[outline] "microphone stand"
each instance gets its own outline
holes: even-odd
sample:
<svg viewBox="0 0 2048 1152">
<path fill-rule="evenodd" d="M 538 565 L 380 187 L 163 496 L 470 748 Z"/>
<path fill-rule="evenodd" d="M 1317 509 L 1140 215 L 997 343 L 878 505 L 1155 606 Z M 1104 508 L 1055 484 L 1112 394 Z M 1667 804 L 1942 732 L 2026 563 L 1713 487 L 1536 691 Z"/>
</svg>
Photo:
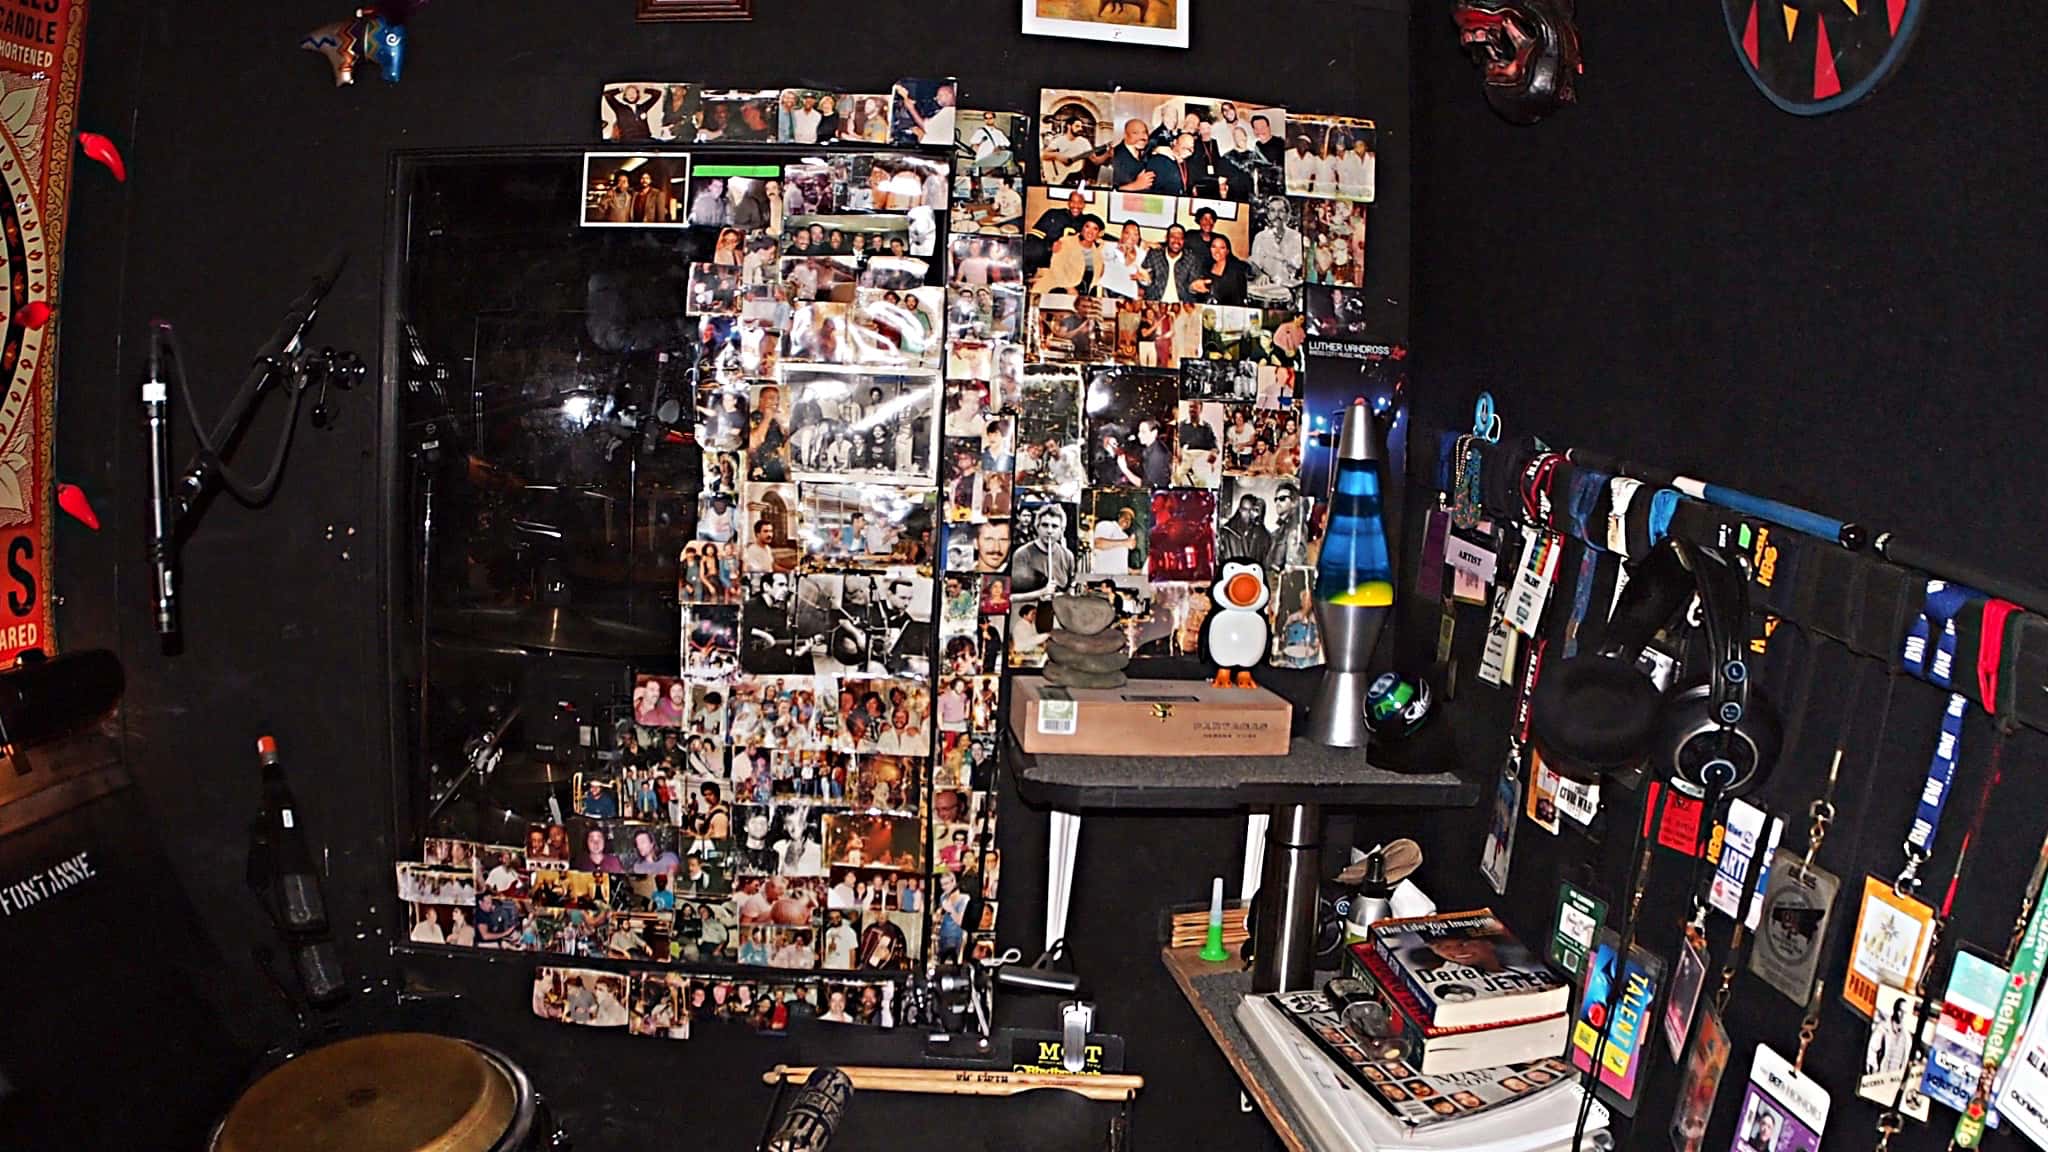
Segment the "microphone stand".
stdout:
<svg viewBox="0 0 2048 1152">
<path fill-rule="evenodd" d="M 185 469 L 171 479 L 169 394 L 163 354 L 167 347 L 187 409 L 197 424 L 197 415 L 171 327 L 161 322 L 152 324 L 148 376 L 142 392 L 150 430 L 153 509 L 150 551 L 155 573 L 156 624 L 159 635 L 169 640 L 179 632 L 176 600 L 178 542 L 202 514 L 215 487 L 224 483 L 244 503 L 259 507 L 272 496 L 291 442 L 300 403 L 317 377 L 323 394 L 315 409 L 315 425 L 325 426 L 325 387 L 331 383 L 345 391 L 364 375 L 365 367 L 355 355 L 327 348 L 314 355 L 305 352 L 304 339 L 347 259 L 344 249 L 329 254 L 305 292 L 292 302 L 280 324 L 258 352 L 245 379 L 209 435 L 201 426 L 193 429 L 201 445 Z M 246 432 L 261 401 L 275 382 L 282 382 L 291 396 L 291 406 L 267 475 L 254 485 L 244 483 L 228 470 L 225 458 Z"/>
</svg>

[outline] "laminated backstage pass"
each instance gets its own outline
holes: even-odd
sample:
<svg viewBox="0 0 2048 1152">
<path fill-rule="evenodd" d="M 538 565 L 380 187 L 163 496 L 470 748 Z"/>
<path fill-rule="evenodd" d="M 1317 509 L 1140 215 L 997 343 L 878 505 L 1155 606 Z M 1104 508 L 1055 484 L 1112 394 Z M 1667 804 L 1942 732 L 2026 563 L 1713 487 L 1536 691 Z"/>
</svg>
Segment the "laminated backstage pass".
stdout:
<svg viewBox="0 0 2048 1152">
<path fill-rule="evenodd" d="M 1749 965 L 1752 972 L 1797 1004 L 1805 1006 L 1813 996 L 1815 973 L 1824 949 L 1829 912 L 1839 887 L 1839 880 L 1821 868 L 1804 866 L 1802 856 L 1782 848 L 1773 853 L 1757 938 L 1751 950 Z"/>
<path fill-rule="evenodd" d="M 2012 1049 L 2021 1025 L 2026 1021 L 2035 1002 L 2044 962 L 2048 957 L 2048 901 L 2037 901 L 1998 998 L 1984 1043 L 1984 1063 L 1994 1070 L 2000 1068 Z M 1985 1120 L 1966 1108 L 1956 1127 L 1953 1142 L 1957 1147 L 1974 1148 L 1981 1142 Z M 1986 1087 L 1979 1083 L 1980 1093 Z"/>
<path fill-rule="evenodd" d="M 1750 1078 L 1739 1115 L 1731 1152 L 1818 1152 L 1831 1102 L 1827 1091 L 1766 1045 L 1758 1045 L 1753 1061 Z"/>
<path fill-rule="evenodd" d="M 1668 1049 L 1675 1063 L 1682 1056 L 1709 967 L 1708 945 L 1704 932 L 1696 925 L 1688 924 L 1685 928 L 1665 1005 L 1662 1022 Z"/>
<path fill-rule="evenodd" d="M 1732 1045 L 1719 1012 L 1710 1006 L 1699 1020 L 1690 1057 L 1684 1068 L 1671 1133 L 1672 1144 L 1676 1152 L 1700 1152 L 1711 1118 L 1719 1084 L 1732 1051 Z"/>
<path fill-rule="evenodd" d="M 1556 785 L 1556 803 L 1559 811 L 1582 826 L 1590 826 L 1600 808 L 1600 788 L 1598 784 L 1585 783 L 1559 776 Z"/>
<path fill-rule="evenodd" d="M 1597 1081 L 1600 1098 L 1630 1117 L 1636 1112 L 1641 1075 L 1648 1059 L 1652 1009 L 1665 976 L 1664 961 L 1643 949 L 1631 947 L 1625 965 L 1616 964 L 1620 938 L 1613 932 L 1602 932 L 1587 964 L 1570 1034 L 1572 1066 L 1583 1072 L 1591 1067 L 1594 1051 L 1601 1051 Z M 1607 1017 L 1614 980 L 1622 980 L 1618 994 L 1613 995 L 1612 1018 Z M 1603 1030 L 1607 1038 L 1603 1049 L 1599 1041 Z"/>
<path fill-rule="evenodd" d="M 1968 950 L 1956 951 L 1944 997 L 1929 1044 L 1926 1066 L 1920 1087 L 1927 1098 L 1960 1112 L 1968 1108 L 1981 1076 L 1986 1038 L 2008 975 L 2005 968 Z M 1985 1118 L 1993 1128 L 1999 1123 L 1995 1111 Z"/>
<path fill-rule="evenodd" d="M 1454 601 L 1472 604 L 1483 604 L 1487 602 L 1489 584 L 1470 572 L 1461 569 L 1453 571 L 1452 597 Z"/>
<path fill-rule="evenodd" d="M 1489 632 L 1483 652 L 1479 672 L 1480 679 L 1498 686 L 1505 685 L 1508 679 L 1508 670 L 1513 664 L 1518 633 L 1503 623 Z"/>
<path fill-rule="evenodd" d="M 1482 586 L 1491 585 L 1494 581 L 1498 562 L 1494 550 L 1468 540 L 1461 535 L 1452 533 L 1445 540 L 1445 561 L 1456 573 L 1468 576 Z"/>
<path fill-rule="evenodd" d="M 1859 1014 L 1870 1019 L 1877 1002 L 1880 986 L 1887 985 L 1910 993 L 1918 991 L 1916 984 L 1930 943 L 1934 909 L 1913 897 L 1895 893 L 1890 882 L 1866 876 L 1847 974 L 1844 978 L 1842 1000 Z"/>
<path fill-rule="evenodd" d="M 1606 902 L 1566 880 L 1560 883 L 1547 955 L 1552 964 L 1573 974 L 1575 979 L 1581 974 L 1598 932 L 1603 925 L 1608 908 Z"/>
<path fill-rule="evenodd" d="M 1557 800 L 1558 785 L 1562 778 L 1546 764 L 1540 754 L 1532 747 L 1530 751 L 1531 770 L 1525 806 L 1525 811 L 1530 820 L 1545 831 L 1554 836 L 1560 831 Z"/>
<path fill-rule="evenodd" d="M 2039 1001 L 2015 1049 L 2007 1059 L 1994 1100 L 1997 1113 L 2013 1128 L 2025 1135 L 2038 1146 L 2048 1149 L 2048 1013 L 2040 1010 Z"/>
<path fill-rule="evenodd" d="M 1660 783 L 1652 782 L 1644 810 L 1643 832 L 1647 835 L 1650 831 L 1652 819 L 1657 821 L 1656 842 L 1663 847 L 1690 857 L 1700 855 L 1699 833 L 1704 813 L 1704 802 L 1690 797 L 1673 788 L 1663 802 L 1659 816 L 1659 795 L 1665 791 Z"/>
<path fill-rule="evenodd" d="M 1524 527 L 1522 549 L 1514 581 L 1507 598 L 1505 620 L 1513 628 L 1529 638 L 1535 637 L 1554 582 L 1562 550 L 1562 537 Z"/>
<path fill-rule="evenodd" d="M 1494 892 L 1503 897 L 1506 893 L 1516 827 L 1519 820 L 1523 773 L 1503 772 L 1499 775 L 1487 833 L 1483 843 L 1480 869 Z"/>
<path fill-rule="evenodd" d="M 1768 860 L 1768 854 L 1777 848 L 1784 821 L 1740 799 L 1731 802 L 1721 841 L 1721 848 L 1709 893 L 1709 906 L 1732 919 L 1740 915 L 1746 880 L 1754 861 Z M 1750 904 L 1748 928 L 1755 929 L 1762 902 L 1755 901 Z M 1761 871 L 1751 888 L 1760 892 L 1764 885 L 1764 875 Z"/>
<path fill-rule="evenodd" d="M 1857 1095 L 1888 1109 L 1897 1101 L 1900 1114 L 1924 1123 L 1929 1115 L 1929 1099 L 1920 1091 L 1925 1063 L 1925 1050 L 1914 1043 L 1913 1029 L 1920 1016 L 1922 998 L 1886 984 L 1877 989 L 1863 1072 L 1858 1082 Z M 1922 1039 L 1931 1042 L 1936 1025 L 1929 1019 L 1922 1030 Z"/>
</svg>

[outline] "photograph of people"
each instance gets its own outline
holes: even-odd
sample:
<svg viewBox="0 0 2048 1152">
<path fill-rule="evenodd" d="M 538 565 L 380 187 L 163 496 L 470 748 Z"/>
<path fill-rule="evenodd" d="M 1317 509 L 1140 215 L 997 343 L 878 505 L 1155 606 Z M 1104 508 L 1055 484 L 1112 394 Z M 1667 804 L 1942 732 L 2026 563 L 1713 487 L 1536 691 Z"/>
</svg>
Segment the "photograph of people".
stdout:
<svg viewBox="0 0 2048 1152">
<path fill-rule="evenodd" d="M 1242 305 L 1246 302 L 1249 285 L 1249 266 L 1234 254 L 1229 238 L 1219 233 L 1209 236 L 1207 262 L 1200 265 L 1189 287 L 1197 299 L 1213 304 Z"/>
</svg>

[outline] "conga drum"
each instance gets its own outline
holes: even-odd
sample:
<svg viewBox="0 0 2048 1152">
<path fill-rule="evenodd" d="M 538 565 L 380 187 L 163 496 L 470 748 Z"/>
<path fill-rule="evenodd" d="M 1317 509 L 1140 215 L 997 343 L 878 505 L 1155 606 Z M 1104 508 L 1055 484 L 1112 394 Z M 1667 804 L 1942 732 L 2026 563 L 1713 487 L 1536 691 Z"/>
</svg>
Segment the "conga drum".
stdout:
<svg viewBox="0 0 2048 1152">
<path fill-rule="evenodd" d="M 312 1050 L 263 1076 L 242 1095 L 218 1128 L 211 1143 L 212 1152 L 515 1152 L 568 1148 L 522 1069 L 498 1053 L 457 1039 L 420 1033 L 386 1033 L 354 1038 Z"/>
</svg>

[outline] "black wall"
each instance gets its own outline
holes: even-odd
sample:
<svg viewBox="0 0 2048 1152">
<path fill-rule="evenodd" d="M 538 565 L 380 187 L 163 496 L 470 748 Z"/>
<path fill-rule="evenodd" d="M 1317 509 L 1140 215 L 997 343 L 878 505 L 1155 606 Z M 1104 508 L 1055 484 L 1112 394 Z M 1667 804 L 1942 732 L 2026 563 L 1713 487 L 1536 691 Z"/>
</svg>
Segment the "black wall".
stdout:
<svg viewBox="0 0 2048 1152">
<path fill-rule="evenodd" d="M 1476 392 L 1493 391 L 1509 431 L 1649 462 L 1905 534 L 1983 567 L 2035 579 L 2048 555 L 2035 513 L 2048 490 L 2037 456 L 2035 353 L 2043 333 L 2039 269 L 2048 251 L 2034 194 L 2048 151 L 2027 110 L 2044 86 L 2026 48 L 1961 4 L 1932 4 L 1904 70 L 1866 103 L 1818 120 L 1781 114 L 1750 86 L 1732 52 L 1717 5 L 1580 5 L 1586 66 L 1579 105 L 1534 128 L 1516 129 L 1493 117 L 1456 42 L 1446 0 L 1431 0 L 1416 11 L 1417 122 L 1415 372 L 1424 421 L 1467 428 Z M 1812 716 L 1764 798 L 1795 821 L 1787 843 L 1803 846 L 1804 809 L 1817 790 L 1839 732 L 1850 733 L 1837 821 L 1820 861 L 1845 878 L 1843 912 L 1866 871 L 1894 875 L 1943 696 L 1918 682 L 1898 684 L 1881 740 L 1882 682 L 1871 669 L 1856 707 L 1857 665 L 1837 646 L 1812 658 L 1797 638 L 1767 680 L 1785 700 L 1801 677 L 1814 678 Z M 2031 733 L 2013 741 L 1951 936 L 2002 950 L 2047 813 L 2048 788 L 2034 771 L 2042 739 Z M 1587 848 L 1522 825 L 1509 901 L 1494 901 L 1475 871 L 1483 814 L 1436 825 L 1437 867 L 1460 899 L 1501 903 L 1526 933 L 1546 932 L 1556 880 Z M 1834 1093 L 1829 1146 L 1871 1147 L 1876 1109 L 1852 1098 L 1867 1026 L 1837 1003 L 1847 927 L 1837 925 L 1824 1023 L 1807 1064 Z M 1754 1044 L 1794 1047 L 1799 1011 L 1760 982 L 1744 975 L 1729 1007 L 1735 1050 L 1707 1147 L 1726 1147 Z M 1937 902 L 1989 765 L 1991 725 L 1975 712 L 1937 857 L 1925 872 Z M 1671 1083 L 1662 1074 L 1635 1147 L 1663 1147 Z M 1955 1116 L 1937 1107 L 1936 1121 L 1893 1147 L 1940 1148 Z M 1669 957 L 1677 936 L 1668 906 L 1644 942 Z M 1497 706 L 1499 691 L 1474 687 L 1468 698 Z"/>
<path fill-rule="evenodd" d="M 260 512 L 219 499 L 184 550 L 185 650 L 165 657 L 152 634 L 144 545 L 146 460 L 136 393 L 146 321 L 160 315 L 178 324 L 202 406 L 217 413 L 256 347 L 325 249 L 344 241 L 354 257 L 313 338 L 376 360 L 387 163 L 391 149 L 591 142 L 599 83 L 636 76 L 771 85 L 817 80 L 870 91 L 904 75 L 957 74 L 964 106 L 1032 108 L 1040 84 L 1239 94 L 1307 110 L 1375 116 L 1383 126 L 1373 259 L 1406 270 L 1407 18 L 1394 4 L 1320 0 L 1290 5 L 1284 19 L 1252 0 L 1199 0 L 1189 52 L 1022 38 L 1015 3 L 801 5 L 765 0 L 752 24 L 636 27 L 628 0 L 543 5 L 439 1 L 416 20 L 404 82 L 333 89 L 324 59 L 294 47 L 307 29 L 346 15 L 350 4 L 293 0 L 235 5 L 233 16 L 141 0 L 94 0 L 80 124 L 118 140 L 132 168 L 127 185 L 80 165 L 64 285 L 57 474 L 89 492 L 106 525 L 98 536 L 62 522 L 55 561 L 61 645 L 115 647 L 127 664 L 126 750 L 175 879 L 189 891 L 226 963 L 210 991 L 251 1048 L 274 1040 L 282 1025 L 247 956 L 267 930 L 242 885 L 243 826 L 256 795 L 252 740 L 273 731 L 294 771 L 306 821 L 328 853 L 331 887 L 357 971 L 383 977 L 392 885 L 381 655 L 373 397 L 345 398 L 335 432 L 301 431 L 283 490 Z M 1203 895 L 1211 873 L 1236 874 L 1241 820 L 1221 818 L 1092 819 L 1083 839 L 1080 888 L 1070 922 L 1106 1028 L 1130 1035 L 1132 1064 L 1155 1078 L 1137 1113 L 1140 1139 L 1255 1146 L 1268 1137 L 1260 1120 L 1237 1115 L 1235 1083 L 1156 962 L 1154 908 Z M 584 1125 L 584 1148 L 618 1147 L 629 1134 L 595 1099 L 639 1090 L 641 1113 L 714 1125 L 713 1143 L 751 1138 L 758 1099 L 731 1093 L 756 1063 L 722 1058 L 718 1043 L 623 1048 L 570 1031 L 523 1028 L 514 1052 Z M 1013 851 L 1002 936 L 1034 956 L 1039 947 L 1044 817 L 1012 806 L 1004 819 Z M 611 1059 L 666 1069 L 658 1090 L 601 1083 L 577 1063 L 596 1043 Z M 475 1011 L 525 1015 L 523 1000 L 480 991 Z M 249 441 L 260 453 L 276 427 L 276 405 Z M 1003 1132 L 983 1124 L 972 1139 L 1002 1144 Z M 1405 273 L 1385 290 L 1405 299 Z"/>
</svg>

